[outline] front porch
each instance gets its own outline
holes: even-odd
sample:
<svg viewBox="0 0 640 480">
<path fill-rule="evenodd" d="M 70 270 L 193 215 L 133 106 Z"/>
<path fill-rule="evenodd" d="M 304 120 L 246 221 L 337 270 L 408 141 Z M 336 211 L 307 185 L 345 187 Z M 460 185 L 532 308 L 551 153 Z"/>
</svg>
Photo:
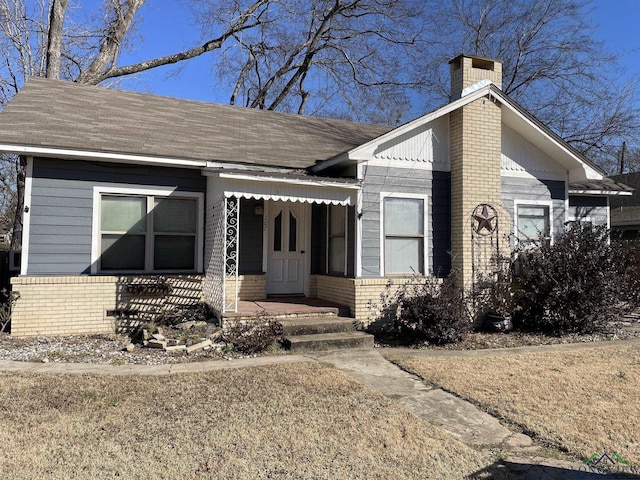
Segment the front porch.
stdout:
<svg viewBox="0 0 640 480">
<path fill-rule="evenodd" d="M 286 313 L 294 307 L 294 312 L 318 306 L 317 302 L 306 302 L 303 309 L 299 301 L 275 302 L 270 297 L 321 299 L 316 275 L 331 274 L 339 279 L 355 276 L 356 207 L 359 185 L 352 179 L 332 179 L 314 180 L 286 175 L 212 173 L 207 177 L 207 208 L 205 218 L 206 238 L 205 259 L 206 277 L 203 294 L 207 302 L 222 318 L 235 314 L 255 314 L 259 312 Z M 322 298 L 348 307 L 343 313 L 353 316 L 353 302 L 337 298 Z M 254 302 L 270 299 L 266 302 Z"/>
<path fill-rule="evenodd" d="M 294 297 L 277 297 L 251 301 L 243 300 L 239 301 L 237 311 L 224 313 L 222 317 L 223 328 L 234 322 L 260 323 L 268 319 L 276 321 L 282 326 L 282 342 L 284 347 L 295 352 L 301 352 L 336 349 L 341 348 L 372 348 L 374 339 L 373 335 L 360 331 L 361 325 L 353 318 L 347 317 L 350 308 L 325 300 L 300 296 Z"/>
</svg>

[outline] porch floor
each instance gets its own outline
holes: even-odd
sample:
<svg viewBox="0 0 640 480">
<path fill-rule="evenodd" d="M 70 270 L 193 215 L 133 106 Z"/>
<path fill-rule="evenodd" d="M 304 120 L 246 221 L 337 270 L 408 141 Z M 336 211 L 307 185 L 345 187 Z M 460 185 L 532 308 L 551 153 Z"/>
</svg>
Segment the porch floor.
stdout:
<svg viewBox="0 0 640 480">
<path fill-rule="evenodd" d="M 259 315 L 285 316 L 306 315 L 313 315 L 332 314 L 340 316 L 349 316 L 349 308 L 332 302 L 320 299 L 300 296 L 294 297 L 275 297 L 252 301 L 238 301 L 238 312 L 227 312 L 222 315 L 223 318 L 232 318 Z"/>
</svg>

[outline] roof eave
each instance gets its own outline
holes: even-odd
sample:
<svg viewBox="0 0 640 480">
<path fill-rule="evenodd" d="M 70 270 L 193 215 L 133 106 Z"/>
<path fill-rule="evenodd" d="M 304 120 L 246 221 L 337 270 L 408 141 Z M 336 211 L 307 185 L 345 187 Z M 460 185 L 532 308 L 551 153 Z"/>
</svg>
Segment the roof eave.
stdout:
<svg viewBox="0 0 640 480">
<path fill-rule="evenodd" d="M 231 162 L 170 157 L 164 157 L 100 151 L 81 150 L 13 144 L 0 144 L 0 152 L 31 156 L 38 156 L 50 158 L 61 158 L 69 160 L 86 160 L 119 163 L 180 168 L 235 170 L 273 172 L 289 172 L 294 169 L 273 167 L 256 164 L 245 164 L 237 162 Z"/>
<path fill-rule="evenodd" d="M 370 159 L 370 154 L 369 150 L 379 143 L 384 142 L 431 121 L 451 112 L 464 105 L 488 94 L 490 89 L 489 85 L 477 90 L 462 98 L 455 100 L 432 112 L 424 115 L 400 126 L 355 148 L 348 151 L 341 155 L 319 163 L 311 168 L 311 172 L 315 173 L 335 165 L 348 162 L 359 163 Z"/>
</svg>

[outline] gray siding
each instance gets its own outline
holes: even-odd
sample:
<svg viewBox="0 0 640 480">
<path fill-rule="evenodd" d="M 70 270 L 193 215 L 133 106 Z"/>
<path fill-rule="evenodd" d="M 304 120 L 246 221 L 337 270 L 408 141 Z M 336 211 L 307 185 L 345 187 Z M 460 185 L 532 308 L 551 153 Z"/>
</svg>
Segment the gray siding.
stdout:
<svg viewBox="0 0 640 480">
<path fill-rule="evenodd" d="M 512 177 L 502 177 L 501 185 L 502 191 L 502 199 L 512 218 L 508 220 L 508 226 L 503 221 L 500 225 L 501 232 L 505 232 L 514 233 L 514 201 L 523 202 L 531 201 L 552 200 L 553 214 L 552 224 L 553 228 L 553 235 L 556 236 L 564 230 L 565 216 L 565 205 L 566 185 L 564 181 L 550 180 L 544 180 L 528 178 Z"/>
<path fill-rule="evenodd" d="M 570 219 L 582 219 L 589 218 L 592 223 L 596 225 L 601 225 L 608 226 L 608 220 L 609 210 L 607 198 L 605 197 L 573 196 L 569 196 L 569 215 Z"/>
<path fill-rule="evenodd" d="M 380 192 L 399 194 L 405 193 L 427 195 L 427 205 L 428 221 L 426 227 L 428 267 L 431 272 L 446 274 L 450 268 L 450 260 L 447 252 L 450 248 L 450 173 L 420 169 L 368 166 L 364 169 L 364 180 L 362 214 L 362 276 L 367 277 L 380 276 L 380 211 L 381 207 Z"/>
<path fill-rule="evenodd" d="M 206 180 L 199 171 L 193 170 L 158 167 L 148 167 L 95 162 L 71 161 L 52 159 L 35 158 L 33 166 L 32 194 L 30 204 L 30 235 L 29 242 L 28 275 L 69 275 L 90 273 L 91 251 L 91 234 L 93 210 L 93 187 L 102 184 L 132 184 L 150 186 L 170 186 L 182 191 L 205 192 Z"/>
</svg>

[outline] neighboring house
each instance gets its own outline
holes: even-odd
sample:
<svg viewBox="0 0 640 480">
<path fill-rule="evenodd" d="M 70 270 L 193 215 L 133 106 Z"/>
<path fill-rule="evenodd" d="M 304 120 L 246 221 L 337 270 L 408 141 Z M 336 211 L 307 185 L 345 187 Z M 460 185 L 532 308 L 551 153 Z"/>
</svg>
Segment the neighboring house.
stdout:
<svg viewBox="0 0 640 480">
<path fill-rule="evenodd" d="M 365 327 L 368 323 L 368 302 L 376 302 L 388 282 L 397 283 L 413 273 L 445 275 L 453 265 L 468 283 L 489 254 L 508 252 L 515 242 L 543 236 L 552 240 L 570 220 L 579 220 L 586 208 L 591 222 L 608 224 L 608 196 L 629 193 L 627 187 L 614 182 L 501 91 L 501 62 L 462 54 L 451 62 L 451 101 L 442 108 L 396 128 L 194 102 L 33 78 L 0 113 L 0 151 L 23 154 L 27 166 L 21 275 L 12 281 L 21 296 L 14 309 L 13 335 L 85 333 L 113 330 L 114 311 L 151 302 L 154 294 L 171 291 L 177 302 L 204 298 L 219 314 L 236 311 L 239 300 L 259 299 L 272 295 L 304 295 L 342 303 Z"/>
<path fill-rule="evenodd" d="M 612 198 L 610 204 L 610 224 L 612 232 L 618 232 L 622 239 L 640 241 L 640 172 L 631 172 L 610 177 L 615 180 L 623 183 L 634 189 L 632 196 L 627 196 Z"/>
</svg>

